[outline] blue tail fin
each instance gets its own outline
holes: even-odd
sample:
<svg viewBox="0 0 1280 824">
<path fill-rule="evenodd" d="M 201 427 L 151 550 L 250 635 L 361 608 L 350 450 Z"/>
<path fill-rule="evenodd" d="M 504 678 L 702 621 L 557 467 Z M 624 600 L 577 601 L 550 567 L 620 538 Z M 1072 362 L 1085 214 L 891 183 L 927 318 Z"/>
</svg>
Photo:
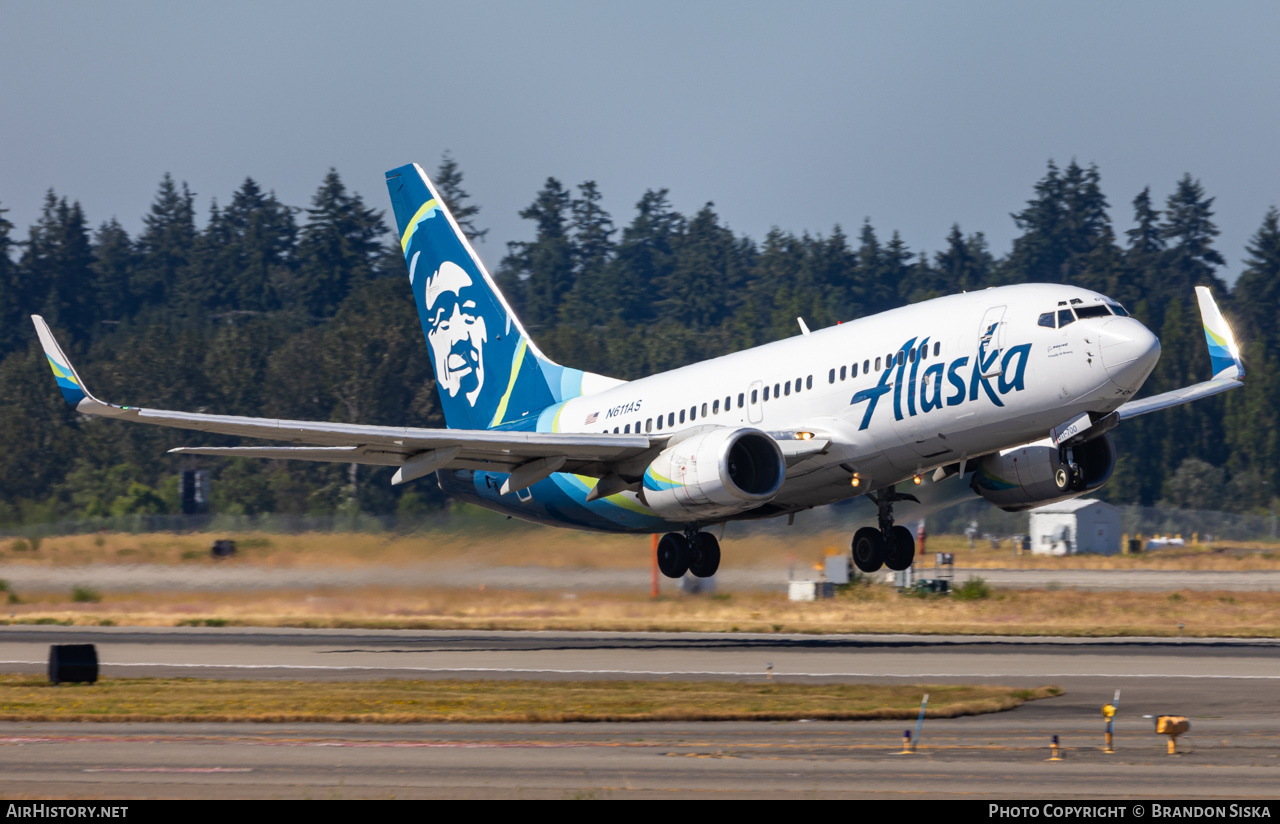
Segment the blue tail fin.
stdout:
<svg viewBox="0 0 1280 824">
<path fill-rule="evenodd" d="M 386 179 L 420 320 L 429 347 L 447 427 L 482 430 L 507 424 L 533 427 L 539 412 L 556 403 L 583 394 L 583 372 L 563 367 L 547 359 L 530 339 L 420 165 L 412 164 L 387 172 Z"/>
</svg>

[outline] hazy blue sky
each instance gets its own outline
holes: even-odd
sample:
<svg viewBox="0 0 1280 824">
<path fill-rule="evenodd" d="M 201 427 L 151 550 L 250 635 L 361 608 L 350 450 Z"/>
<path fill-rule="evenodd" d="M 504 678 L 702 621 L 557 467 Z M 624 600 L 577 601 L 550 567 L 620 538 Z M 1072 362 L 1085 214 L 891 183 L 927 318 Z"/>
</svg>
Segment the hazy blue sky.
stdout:
<svg viewBox="0 0 1280 824">
<path fill-rule="evenodd" d="M 1005 253 L 1016 230 L 1008 214 L 1022 206 L 1049 159 L 1098 163 L 1118 234 L 1129 227 L 1130 200 L 1147 184 L 1160 204 L 1185 171 L 1200 179 L 1214 203 L 1231 280 L 1268 206 L 1280 203 L 1279 2 L 1081 2 L 476 2 L 0 2 L 0 201 L 24 238 L 48 187 L 83 203 L 94 225 L 114 215 L 134 233 L 164 171 L 190 183 L 204 214 L 250 175 L 292 205 L 305 206 L 330 165 L 373 206 L 388 208 L 382 172 L 413 160 L 433 171 L 443 150 L 452 149 L 491 235 L 479 252 L 495 268 L 507 241 L 530 236 L 518 214 L 549 175 L 571 185 L 594 178 L 619 225 L 646 188 L 669 187 L 675 207 L 690 213 L 710 199 L 733 230 L 761 238 L 770 227 L 827 232 L 838 222 L 852 235 L 867 216 L 884 237 L 898 228 L 911 248 L 938 250 L 951 223 L 986 233 L 997 253 Z"/>
</svg>

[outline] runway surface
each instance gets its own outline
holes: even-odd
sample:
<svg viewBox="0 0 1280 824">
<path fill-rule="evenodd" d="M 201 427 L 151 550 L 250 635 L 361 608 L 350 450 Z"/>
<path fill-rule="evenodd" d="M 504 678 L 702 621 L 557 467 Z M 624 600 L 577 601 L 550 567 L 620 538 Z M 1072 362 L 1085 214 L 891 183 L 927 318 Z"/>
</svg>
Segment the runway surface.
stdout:
<svg viewBox="0 0 1280 824">
<path fill-rule="evenodd" d="M 371 566 L 348 569 L 325 567 L 268 568 L 233 564 L 213 566 L 178 566 L 154 564 L 53 567 L 19 564 L 0 564 L 0 575 L 17 592 L 69 591 L 74 586 L 88 584 L 103 592 L 212 591 L 250 591 L 378 586 L 474 589 L 482 585 L 491 589 L 623 591 L 648 592 L 652 573 L 648 568 L 620 569 L 555 569 L 547 567 L 423 565 L 401 566 Z M 1179 590 L 1280 591 L 1280 571 L 1265 570 L 1243 571 L 1021 569 L 973 569 L 958 567 L 953 571 L 956 583 L 976 575 L 1001 588 L 1074 588 L 1090 590 Z M 792 571 L 785 567 L 734 567 L 728 559 L 716 578 L 716 585 L 725 590 L 784 591 Z M 917 570 L 917 577 L 931 577 L 932 569 L 926 565 Z M 674 591 L 677 582 L 662 578 L 663 587 Z"/>
<path fill-rule="evenodd" d="M 1047 679 L 1120 678 L 1135 680 L 1252 680 L 1274 684 L 1280 694 L 1280 639 L 1010 638 L 987 636 L 800 635 L 723 633 L 510 632 L 298 629 L 68 627 L 14 625 L 0 628 L 0 665 L 11 671 L 43 671 L 49 645 L 57 643 L 96 643 L 104 675 L 314 679 L 396 677 L 617 677 L 757 678 L 772 664 L 775 676 L 837 680 L 893 679 L 994 680 L 1016 685 L 1042 685 Z"/>
<path fill-rule="evenodd" d="M 1133 799 L 1274 797 L 1280 787 L 1280 642 L 1213 639 L 1104 639 L 674 634 L 415 632 L 301 630 L 0 627 L 0 670 L 42 672 L 50 643 L 96 642 L 105 674 L 310 679 L 389 677 L 600 678 L 724 678 L 761 681 L 770 662 L 778 679 L 904 683 L 975 682 L 1029 685 L 1058 684 L 1067 693 L 1002 714 L 926 722 L 920 753 L 900 756 L 903 722 L 487 725 L 0 724 L 0 793 L 36 797 L 673 797 L 804 797 L 1129 798 Z M 1186 714 L 1193 730 L 1179 742 L 1186 755 L 1170 757 L 1143 714 Z M 1118 689 L 1122 689 L 1116 754 L 1102 754 L 1101 707 Z M 1064 761 L 1049 763 L 1049 738 L 1056 733 L 1064 743 Z"/>
</svg>

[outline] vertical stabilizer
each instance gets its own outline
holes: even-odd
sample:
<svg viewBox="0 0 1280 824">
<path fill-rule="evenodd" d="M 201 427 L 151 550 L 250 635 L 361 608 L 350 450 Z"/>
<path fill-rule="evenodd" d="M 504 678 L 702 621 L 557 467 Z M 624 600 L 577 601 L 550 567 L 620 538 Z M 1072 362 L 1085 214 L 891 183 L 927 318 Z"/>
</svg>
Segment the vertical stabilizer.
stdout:
<svg viewBox="0 0 1280 824">
<path fill-rule="evenodd" d="M 583 394 L 583 381 L 599 377 L 563 367 L 547 359 L 530 339 L 422 168 L 415 163 L 387 172 L 386 177 L 401 244 L 423 331 L 429 348 L 446 422 L 450 428 L 484 429 L 526 421 L 532 426 L 540 411 L 557 402 Z M 602 379 L 602 385 L 588 387 L 595 392 L 614 380 Z"/>
</svg>

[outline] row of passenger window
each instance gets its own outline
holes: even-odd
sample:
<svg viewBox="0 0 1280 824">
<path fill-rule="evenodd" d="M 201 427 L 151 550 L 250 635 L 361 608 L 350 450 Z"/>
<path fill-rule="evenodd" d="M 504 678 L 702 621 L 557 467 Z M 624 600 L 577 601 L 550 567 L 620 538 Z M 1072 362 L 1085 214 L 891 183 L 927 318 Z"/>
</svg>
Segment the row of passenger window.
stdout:
<svg viewBox="0 0 1280 824">
<path fill-rule="evenodd" d="M 702 418 L 720 414 L 722 409 L 720 400 L 716 399 L 709 404 L 705 402 L 677 412 L 671 412 L 644 420 L 642 431 L 641 421 L 636 420 L 634 433 L 659 431 L 679 425 L 698 420 L 700 414 Z M 794 390 L 797 394 L 804 389 L 813 389 L 813 375 L 782 383 L 775 383 L 772 389 L 773 397 L 790 396 Z M 747 406 L 747 393 L 739 393 L 736 398 L 738 410 Z M 633 431 L 630 423 L 620 428 L 615 426 L 612 430 L 614 434 L 629 434 Z M 727 413 L 734 408 L 732 396 L 725 396 L 723 403 L 723 411 Z M 760 403 L 760 391 L 753 389 L 750 394 L 750 404 Z M 763 390 L 763 401 L 769 401 L 771 387 L 765 386 Z M 656 430 L 654 425 L 656 419 Z"/>
<path fill-rule="evenodd" d="M 697 421 L 700 414 L 703 419 L 711 415 L 717 415 L 722 411 L 721 400 L 717 399 L 709 403 L 703 402 L 701 406 L 695 405 L 677 412 L 672 412 L 656 416 L 656 430 L 660 431 L 664 429 L 664 422 L 667 429 L 683 423 Z M 644 420 L 643 432 L 648 433 L 654 431 L 654 417 Z M 723 411 L 728 412 L 733 408 L 731 395 L 723 399 Z M 742 408 L 745 404 L 745 393 L 740 393 L 737 397 L 738 408 Z M 633 431 L 631 424 L 627 424 L 621 428 L 621 434 L 629 434 Z M 634 433 L 642 433 L 641 421 L 637 420 L 634 425 Z M 615 435 L 620 433 L 619 427 L 614 427 L 612 431 Z"/>
<path fill-rule="evenodd" d="M 699 420 L 699 409 L 702 418 L 720 414 L 722 402 L 717 398 L 709 404 L 705 402 L 688 408 L 647 419 L 642 423 L 638 419 L 634 425 L 634 433 L 661 431 L 679 425 Z M 926 342 L 916 347 L 874 359 L 874 367 L 871 359 L 864 360 L 862 366 L 863 374 L 893 367 L 898 364 L 928 359 L 930 355 L 930 346 Z M 762 390 L 751 389 L 750 404 L 791 395 L 793 391 L 798 394 L 802 389 L 813 390 L 813 375 L 804 378 L 797 378 L 793 381 L 775 383 L 772 387 L 765 385 Z M 838 371 L 839 381 L 858 377 L 859 367 L 856 361 L 851 367 L 841 366 Z M 614 426 L 612 434 L 631 434 L 633 430 L 631 423 L 620 427 Z M 739 393 L 736 398 L 738 410 L 747 406 L 746 393 Z M 726 413 L 734 408 L 732 396 L 726 396 L 723 402 L 723 409 Z M 935 358 L 940 354 L 941 342 L 933 342 L 932 354 Z M 836 383 L 837 370 L 833 368 L 829 373 L 829 383 Z"/>
<path fill-rule="evenodd" d="M 918 359 L 922 361 L 928 359 L 930 355 L 930 348 L 927 341 L 909 350 L 902 350 L 888 356 L 875 358 L 874 365 L 871 359 L 864 360 L 862 364 L 862 373 L 866 374 L 874 371 L 878 372 L 895 366 L 899 364 L 912 363 Z M 838 371 L 838 379 L 843 382 L 847 378 L 856 378 L 859 373 L 859 365 L 855 362 L 851 367 L 841 366 Z M 935 358 L 940 354 L 941 342 L 934 342 L 932 348 L 932 354 Z M 833 367 L 829 372 L 829 383 L 834 384 L 837 379 L 837 370 Z"/>
</svg>

